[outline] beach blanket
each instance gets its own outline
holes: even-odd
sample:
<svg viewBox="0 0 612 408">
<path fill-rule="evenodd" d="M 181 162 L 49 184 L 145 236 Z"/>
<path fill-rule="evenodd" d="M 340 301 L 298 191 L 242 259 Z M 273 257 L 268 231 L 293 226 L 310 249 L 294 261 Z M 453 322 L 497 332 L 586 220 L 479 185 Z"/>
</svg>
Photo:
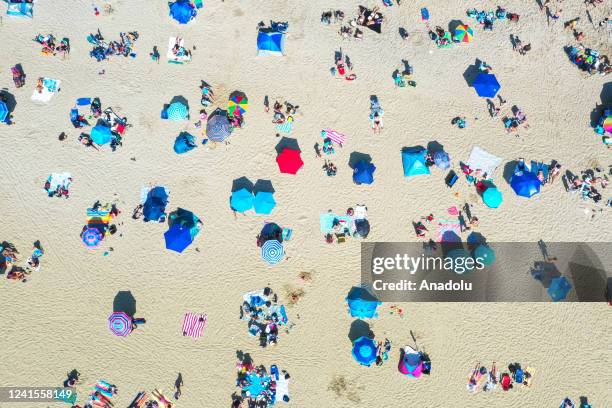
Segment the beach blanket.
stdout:
<svg viewBox="0 0 612 408">
<path fill-rule="evenodd" d="M 320 228 L 321 232 L 326 233 L 331 233 L 335 232 L 333 226 L 334 220 L 337 218 L 343 228 L 348 228 L 350 233 L 352 231 L 352 227 L 353 221 L 352 217 L 346 216 L 339 216 L 335 214 L 329 213 L 325 213 L 320 215 Z"/>
<path fill-rule="evenodd" d="M 459 243 L 461 232 L 460 223 L 455 220 L 439 220 L 438 238 L 438 242 L 452 242 L 453 239 L 459 238 Z"/>
<path fill-rule="evenodd" d="M 58 93 L 61 82 L 60 80 L 56 80 L 46 77 L 42 79 L 43 84 L 42 93 L 35 89 L 31 97 L 32 101 L 44 103 L 48 103 L 54 95 L 57 91 Z"/>
<path fill-rule="evenodd" d="M 183 320 L 182 330 L 183 336 L 187 336 L 197 338 L 201 337 L 204 329 L 207 323 L 207 314 L 186 313 Z"/>
<path fill-rule="evenodd" d="M 341 146 L 345 143 L 347 137 L 343 134 L 331 129 L 327 128 L 326 130 L 325 128 L 325 136 L 323 137 L 327 137 L 332 140 L 332 142 L 336 143 Z"/>
<path fill-rule="evenodd" d="M 47 192 L 52 192 L 56 191 L 59 187 L 63 187 L 64 189 L 68 190 L 72 182 L 71 178 L 71 174 L 67 172 L 61 173 L 51 173 L 47 181 L 49 182 L 50 186 Z"/>
<path fill-rule="evenodd" d="M 279 378 L 276 382 L 276 401 L 281 401 L 286 402 L 285 400 L 285 396 L 288 401 L 289 397 L 289 379 L 286 379 L 282 372 Z"/>
<path fill-rule="evenodd" d="M 277 130 L 282 133 L 290 134 L 292 130 L 293 125 L 293 121 L 288 120 L 281 124 L 276 125 Z"/>
<path fill-rule="evenodd" d="M 177 55 L 172 52 L 177 40 L 177 37 L 169 37 L 168 47 L 167 58 L 169 62 L 174 63 L 182 64 L 182 63 L 191 61 L 191 56 L 186 54 L 185 55 L 184 43 L 184 39 L 181 38 L 179 42 L 180 49 Z"/>
<path fill-rule="evenodd" d="M 353 216 L 355 220 L 368 219 L 367 211 L 367 207 L 363 205 L 356 205 L 354 209 L 354 214 Z"/>
<path fill-rule="evenodd" d="M 264 293 L 264 288 L 259 290 L 250 292 L 243 294 L 243 301 L 247 303 L 252 307 L 256 307 L 264 305 L 270 299 Z"/>
<path fill-rule="evenodd" d="M 471 152 L 467 163 L 472 170 L 480 170 L 482 173 L 482 175 L 491 178 L 496 169 L 498 168 L 502 161 L 502 159 L 484 150 L 478 146 L 475 146 Z"/>
</svg>

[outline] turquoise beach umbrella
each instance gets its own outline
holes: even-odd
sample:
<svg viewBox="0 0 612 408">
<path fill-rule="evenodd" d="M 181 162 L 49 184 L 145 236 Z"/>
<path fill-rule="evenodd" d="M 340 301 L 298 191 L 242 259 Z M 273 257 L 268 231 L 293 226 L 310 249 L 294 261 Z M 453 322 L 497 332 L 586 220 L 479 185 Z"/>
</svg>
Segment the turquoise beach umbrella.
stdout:
<svg viewBox="0 0 612 408">
<path fill-rule="evenodd" d="M 253 196 L 251 192 L 244 188 L 233 192 L 230 198 L 230 205 L 235 211 L 243 213 L 249 210 L 253 207 Z"/>
<path fill-rule="evenodd" d="M 474 258 L 479 258 L 482 263 L 486 266 L 489 266 L 493 264 L 495 260 L 495 254 L 492 248 L 486 245 L 480 244 L 474 251 Z"/>
</svg>

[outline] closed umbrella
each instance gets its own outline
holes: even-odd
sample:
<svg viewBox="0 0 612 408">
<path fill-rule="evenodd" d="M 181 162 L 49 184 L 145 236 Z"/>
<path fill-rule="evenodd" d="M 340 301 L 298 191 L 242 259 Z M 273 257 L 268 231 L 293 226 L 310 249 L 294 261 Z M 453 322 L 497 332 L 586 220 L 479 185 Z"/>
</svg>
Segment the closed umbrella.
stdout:
<svg viewBox="0 0 612 408">
<path fill-rule="evenodd" d="M 365 366 L 369 366 L 376 361 L 377 353 L 377 348 L 374 340 L 366 336 L 362 336 L 356 340 L 353 344 L 352 354 L 356 361 L 360 364 Z"/>
<path fill-rule="evenodd" d="M 102 125 L 96 125 L 91 132 L 91 138 L 93 142 L 99 145 L 103 145 L 110 142 L 112 139 L 112 135 L 111 130 L 109 127 Z"/>
<path fill-rule="evenodd" d="M 109 328 L 114 335 L 124 337 L 129 335 L 133 328 L 132 322 L 132 318 L 124 312 L 114 312 L 108 317 Z"/>
<path fill-rule="evenodd" d="M 103 239 L 102 233 L 96 228 L 89 227 L 85 230 L 82 235 L 82 240 L 85 245 L 90 249 L 98 247 Z"/>
<path fill-rule="evenodd" d="M 281 173 L 295 174 L 302 168 L 304 163 L 301 157 L 301 151 L 285 147 L 277 157 L 276 159 L 279 169 Z"/>
<path fill-rule="evenodd" d="M 177 101 L 172 103 L 167 109 L 167 116 L 169 120 L 174 121 L 178 121 L 187 120 L 189 116 L 188 110 L 187 106 L 182 103 Z"/>
<path fill-rule="evenodd" d="M 503 197 L 501 192 L 495 187 L 488 187 L 482 195 L 483 201 L 487 207 L 492 208 L 498 208 L 503 201 Z"/>
<path fill-rule="evenodd" d="M 230 204 L 231 208 L 238 212 L 245 212 L 249 210 L 253 207 L 253 197 L 252 193 L 245 188 L 243 188 L 234 192 L 233 192 L 230 198 Z"/>
<path fill-rule="evenodd" d="M 272 265 L 279 263 L 284 257 L 284 250 L 282 245 L 279 241 L 271 239 L 264 242 L 262 246 L 261 251 L 262 258 Z"/>
<path fill-rule="evenodd" d="M 211 141 L 220 142 L 224 141 L 224 140 L 231 135 L 232 129 L 231 125 L 227 117 L 227 112 L 222 110 L 218 109 L 213 112 L 213 113 L 208 119 L 206 130 L 206 135 Z"/>
<path fill-rule="evenodd" d="M 273 196 L 273 193 L 260 191 L 254 196 L 253 203 L 254 207 L 257 214 L 270 214 L 275 207 L 276 206 L 276 202 Z"/>
</svg>

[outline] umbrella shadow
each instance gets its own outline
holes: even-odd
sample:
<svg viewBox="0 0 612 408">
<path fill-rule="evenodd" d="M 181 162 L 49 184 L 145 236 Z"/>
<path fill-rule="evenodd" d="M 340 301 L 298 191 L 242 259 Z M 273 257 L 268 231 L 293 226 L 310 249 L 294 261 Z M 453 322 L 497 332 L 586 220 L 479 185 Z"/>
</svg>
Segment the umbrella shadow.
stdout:
<svg viewBox="0 0 612 408">
<path fill-rule="evenodd" d="M 530 273 L 533 278 L 541 283 L 544 288 L 548 288 L 553 278 L 560 277 L 561 274 L 556 266 L 553 262 L 542 261 L 534 262 L 534 266 L 530 269 Z"/>
<path fill-rule="evenodd" d="M 278 144 L 274 147 L 278 155 L 279 154 L 286 148 L 288 148 L 294 150 L 301 151 L 297 139 L 292 138 L 282 137 Z"/>
<path fill-rule="evenodd" d="M 119 291 L 116 295 L 113 301 L 113 312 L 123 312 L 132 317 L 136 314 L 136 300 L 130 291 Z"/>
<path fill-rule="evenodd" d="M 519 162 L 517 160 L 513 160 L 508 162 L 504 165 L 503 173 L 503 177 L 505 181 L 509 184 L 511 179 L 514 174 L 516 166 Z"/>
<path fill-rule="evenodd" d="M 5 88 L 3 88 L 0 92 L 0 100 L 4 101 L 6 103 L 8 111 L 11 113 L 15 111 L 17 104 L 16 97 Z"/>
<path fill-rule="evenodd" d="M 465 24 L 460 20 L 453 19 L 455 20 L 451 20 L 448 25 L 448 29 L 452 36 L 455 32 L 458 26 L 463 25 Z"/>
<path fill-rule="evenodd" d="M 433 154 L 439 151 L 444 151 L 444 146 L 437 141 L 433 140 L 435 141 L 432 141 L 428 142 L 427 147 L 427 151 L 432 154 Z"/>
<path fill-rule="evenodd" d="M 464 78 L 469 87 L 472 87 L 475 80 L 478 76 L 480 72 L 479 67 L 482 61 L 480 59 L 476 59 L 474 64 L 469 66 L 468 67 L 464 72 L 463 75 Z"/>
<path fill-rule="evenodd" d="M 243 91 L 237 90 L 235 90 L 230 94 L 229 99 L 243 97 L 241 98 L 248 99 L 246 95 Z"/>
<path fill-rule="evenodd" d="M 373 161 L 370 155 L 368 154 L 357 152 L 355 151 L 350 154 L 348 164 L 351 169 L 354 169 L 357 163 L 364 161 L 369 164 Z"/>
<path fill-rule="evenodd" d="M 374 334 L 370 327 L 368 323 L 360 319 L 357 319 L 351 323 L 350 329 L 348 335 L 349 340 L 353 343 L 354 341 L 363 336 L 369 337 L 370 338 L 374 338 Z"/>
<path fill-rule="evenodd" d="M 581 302 L 598 302 L 605 301 L 606 283 L 606 272 L 598 256 L 591 246 L 585 243 L 580 243 L 572 256 L 572 260 L 568 263 L 569 273 L 572 279 L 573 287 L 575 288 L 577 300 Z"/>
<path fill-rule="evenodd" d="M 232 185 L 232 193 L 242 189 L 244 188 L 245 189 L 252 193 L 253 193 L 254 189 L 254 186 L 252 182 L 246 177 L 241 177 L 233 180 Z"/>
<path fill-rule="evenodd" d="M 237 350 L 236 352 L 236 356 L 238 360 L 242 363 L 246 365 L 249 365 L 253 363 L 253 360 L 249 353 L 246 353 L 241 350 Z"/>
<path fill-rule="evenodd" d="M 590 116 L 590 125 L 593 129 L 594 128 L 598 125 L 605 108 L 605 105 L 601 104 L 596 104 L 593 110 L 591 111 Z"/>
<path fill-rule="evenodd" d="M 167 218 L 169 227 L 172 227 L 176 223 L 180 223 L 184 227 L 193 228 L 195 225 L 195 217 L 194 213 L 188 210 L 178 207 L 175 211 L 169 213 Z"/>
<path fill-rule="evenodd" d="M 600 94 L 600 100 L 603 105 L 612 105 L 612 81 L 603 85 L 602 90 Z"/>
<path fill-rule="evenodd" d="M 259 192 L 265 192 L 274 193 L 275 191 L 271 181 L 270 180 L 258 179 L 252 189 L 253 194 L 257 194 Z"/>
<path fill-rule="evenodd" d="M 417 153 L 427 150 L 421 145 L 418 145 L 414 146 L 406 146 L 402 147 L 401 152 L 404 153 Z"/>
<path fill-rule="evenodd" d="M 471 252 L 475 250 L 478 246 L 482 245 L 486 245 L 487 243 L 486 237 L 480 233 L 478 232 L 472 232 L 468 235 L 467 239 L 467 243 L 468 249 Z"/>
<path fill-rule="evenodd" d="M 347 299 L 351 299 L 352 300 L 356 299 L 360 299 L 368 301 L 378 301 L 379 299 L 367 289 L 363 287 L 359 286 L 352 286 L 347 295 Z"/>
</svg>

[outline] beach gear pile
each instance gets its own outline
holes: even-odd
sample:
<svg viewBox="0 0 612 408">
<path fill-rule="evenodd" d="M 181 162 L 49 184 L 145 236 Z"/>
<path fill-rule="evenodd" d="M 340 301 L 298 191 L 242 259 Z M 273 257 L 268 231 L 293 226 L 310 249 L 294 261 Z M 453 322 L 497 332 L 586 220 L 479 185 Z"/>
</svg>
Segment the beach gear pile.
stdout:
<svg viewBox="0 0 612 408">
<path fill-rule="evenodd" d="M 145 391 L 138 392 L 136 396 L 128 408 L 170 408 L 174 407 L 174 403 L 167 397 L 164 394 L 161 390 L 156 388 L 149 394 Z"/>
<path fill-rule="evenodd" d="M 191 244 L 200 231 L 203 224 L 201 220 L 190 211 L 180 208 L 169 214 L 168 218 L 169 228 L 164 234 L 166 249 L 181 253 Z"/>
<path fill-rule="evenodd" d="M 366 27 L 375 32 L 380 34 L 382 31 L 382 23 L 384 20 L 382 13 L 380 13 L 377 6 L 372 9 L 369 9 L 363 6 L 359 6 L 359 16 L 356 21 L 358 25 Z"/>
<path fill-rule="evenodd" d="M 281 56 L 285 55 L 285 41 L 288 28 L 288 22 L 279 22 L 271 21 L 269 27 L 262 23 L 260 23 L 258 27 L 257 46 L 258 52 L 257 56 L 265 56 L 270 55 L 277 56 Z"/>
<path fill-rule="evenodd" d="M 132 50 L 139 35 L 137 31 L 125 33 L 121 32 L 119 41 L 114 40 L 106 42 L 99 29 L 96 34 L 90 34 L 86 37 L 88 42 L 93 45 L 93 49 L 90 52 L 90 56 L 99 62 L 105 60 L 114 55 L 128 57 L 128 56 L 135 57 L 136 55 Z"/>
<path fill-rule="evenodd" d="M 263 365 L 255 367 L 250 361 L 240 361 L 237 365 L 238 372 L 236 384 L 241 390 L 239 401 L 248 401 L 248 406 L 267 407 L 273 407 L 278 401 L 286 402 L 290 402 L 289 393 L 289 383 L 290 375 L 284 370 L 280 371 L 276 365 L 271 365 L 269 372 Z"/>
<path fill-rule="evenodd" d="M 269 287 L 259 290 L 247 293 L 243 295 L 243 302 L 241 308 L 241 319 L 248 321 L 248 332 L 250 336 L 259 338 L 260 346 L 265 348 L 268 344 L 273 345 L 277 344 L 279 332 L 282 326 L 286 326 L 288 322 L 285 306 L 277 304 L 277 295 L 273 293 Z"/>
<path fill-rule="evenodd" d="M 51 173 L 44 185 L 44 189 L 49 197 L 56 197 L 60 198 L 62 197 L 69 198 L 70 191 L 69 190 L 73 180 L 70 173 L 66 172 L 61 173 Z"/>
<path fill-rule="evenodd" d="M 566 46 L 565 50 L 571 62 L 581 70 L 593 74 L 600 73 L 602 76 L 612 72 L 612 68 L 610 64 L 608 56 L 601 56 L 599 51 L 581 46 L 576 47 L 574 46 Z"/>
<path fill-rule="evenodd" d="M 518 22 L 521 17 L 517 14 L 508 12 L 504 9 L 502 7 L 498 7 L 496 11 L 487 11 L 489 12 L 483 10 L 479 11 L 476 9 L 470 9 L 466 11 L 467 16 L 475 19 L 479 24 L 483 26 L 484 30 L 493 30 L 493 24 L 496 20 L 503 21 L 510 20 L 508 21 Z"/>
<path fill-rule="evenodd" d="M 490 370 L 478 363 L 472 371 L 468 378 L 467 389 L 470 393 L 475 393 L 481 390 L 487 392 L 500 388 L 504 391 L 508 391 L 520 385 L 526 388 L 531 386 L 535 372 L 533 368 L 528 367 L 523 369 L 519 363 L 513 363 L 508 366 L 508 371 L 502 372 L 498 372 L 495 362 Z"/>
<path fill-rule="evenodd" d="M 95 384 L 93 392 L 91 392 L 87 401 L 90 406 L 101 407 L 105 408 L 113 406 L 114 404 L 112 401 L 113 396 L 117 394 L 117 387 L 105 381 L 101 380 Z"/>
<path fill-rule="evenodd" d="M 347 238 L 353 237 L 366 239 L 370 232 L 370 224 L 368 218 L 367 207 L 364 205 L 357 205 L 353 208 L 348 208 L 345 215 L 340 215 L 334 214 L 331 210 L 320 215 L 320 231 L 324 234 L 326 242 L 331 244 L 332 242 L 342 243 L 346 242 Z"/>
<path fill-rule="evenodd" d="M 11 71 L 14 83 L 16 87 L 16 88 L 20 88 L 24 86 L 25 84 L 25 80 L 26 76 L 20 64 L 18 64 L 12 67 L 11 66 Z"/>
<path fill-rule="evenodd" d="M 104 238 L 114 233 L 117 228 L 113 225 L 109 225 L 111 221 L 119 212 L 114 205 L 107 204 L 103 206 L 98 202 L 92 207 L 87 209 L 87 221 L 81 232 L 81 239 L 84 245 L 89 249 L 94 249 L 100 246 Z"/>
<path fill-rule="evenodd" d="M 39 34 L 32 40 L 42 45 L 42 53 L 45 55 L 55 55 L 59 52 L 65 55 L 70 52 L 70 44 L 69 39 L 64 37 L 57 46 L 56 42 L 56 38 L 51 34 L 44 35 Z"/>
</svg>

